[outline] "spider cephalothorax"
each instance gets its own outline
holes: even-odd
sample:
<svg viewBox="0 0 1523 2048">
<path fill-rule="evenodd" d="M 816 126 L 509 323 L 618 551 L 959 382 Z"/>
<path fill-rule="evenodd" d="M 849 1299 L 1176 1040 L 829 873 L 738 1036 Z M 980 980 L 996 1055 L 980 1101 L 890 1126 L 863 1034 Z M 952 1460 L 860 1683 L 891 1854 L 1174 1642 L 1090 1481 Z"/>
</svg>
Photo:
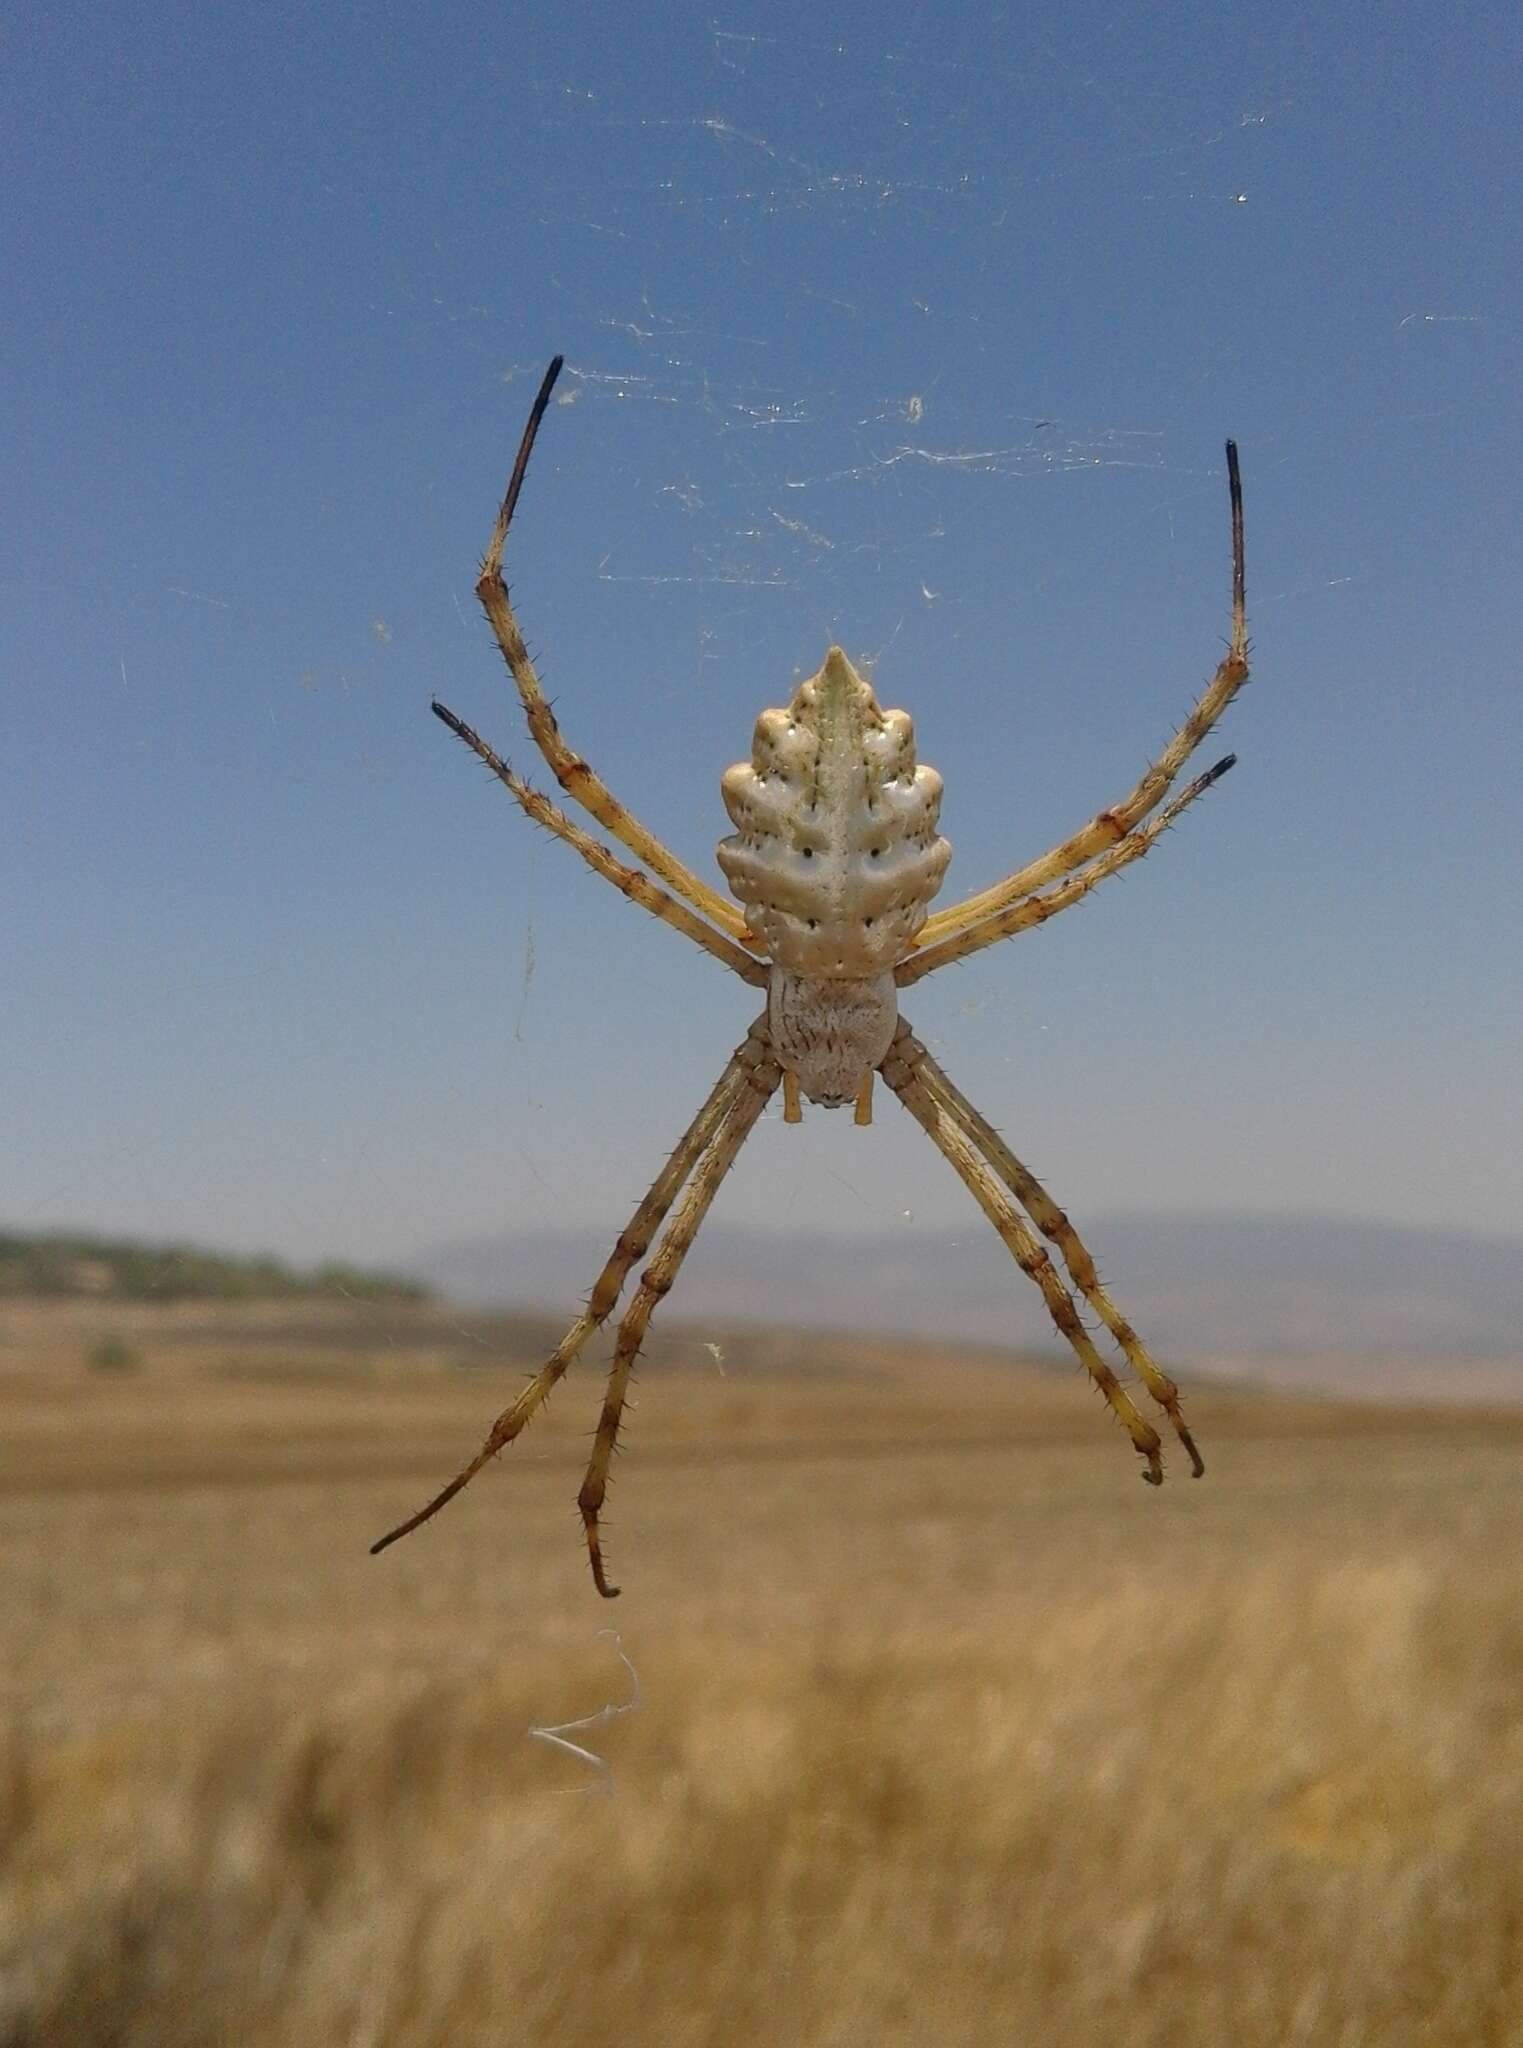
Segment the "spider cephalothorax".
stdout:
<svg viewBox="0 0 1523 2048">
<path fill-rule="evenodd" d="M 596 1587 L 610 1596 L 598 1524 L 631 1373 L 655 1306 L 669 1290 L 721 1183 L 770 1098 L 782 1086 L 785 1121 L 800 1121 L 800 1094 L 827 1108 L 855 1101 L 857 1123 L 870 1123 L 873 1075 L 879 1073 L 956 1170 L 1020 1266 L 1040 1288 L 1052 1319 L 1129 1435 L 1151 1483 L 1162 1482 L 1161 1440 L 1095 1345 L 1073 1298 L 1082 1295 L 1171 1425 L 1198 1477 L 1204 1468 L 1179 1408 L 1178 1393 L 1100 1283 L 1092 1259 L 1064 1213 L 898 1015 L 898 991 L 936 970 L 1060 913 L 1149 850 L 1180 813 L 1234 763 L 1228 755 L 1164 803 L 1177 776 L 1248 676 L 1242 508 L 1235 444 L 1227 443 L 1233 570 L 1230 648 L 1185 723 L 1128 796 L 1001 882 L 931 915 L 952 849 L 937 831 L 942 779 L 916 760 L 912 721 L 903 711 L 885 710 L 838 646 L 783 710 L 764 711 L 756 726 L 752 759 L 725 772 L 721 793 L 736 831 L 718 846 L 719 863 L 745 914 L 702 881 L 635 819 L 561 736 L 520 633 L 501 574 L 502 552 L 530 455 L 563 360 L 554 359 L 531 411 L 477 587 L 537 744 L 561 787 L 645 866 L 629 867 L 511 769 L 471 728 L 436 701 L 432 709 L 502 780 L 529 816 L 576 850 L 598 874 L 767 994 L 767 1009 L 748 1032 L 617 1242 L 584 1309 L 539 1372 L 495 1423 L 479 1453 L 424 1508 L 372 1546 L 379 1551 L 432 1516 L 524 1428 L 591 1335 L 610 1315 L 630 1273 L 678 1205 L 620 1325 L 597 1436 L 579 1499 Z M 1056 1247 L 1069 1277 L 1064 1282 L 1038 1235 Z"/>
</svg>

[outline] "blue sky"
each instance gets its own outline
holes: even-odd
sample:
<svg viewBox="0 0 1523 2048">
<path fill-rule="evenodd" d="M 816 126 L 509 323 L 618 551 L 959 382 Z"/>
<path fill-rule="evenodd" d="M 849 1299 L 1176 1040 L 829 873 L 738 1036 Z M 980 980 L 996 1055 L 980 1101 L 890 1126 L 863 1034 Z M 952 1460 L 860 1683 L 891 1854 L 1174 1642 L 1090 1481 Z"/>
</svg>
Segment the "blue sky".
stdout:
<svg viewBox="0 0 1523 2048">
<path fill-rule="evenodd" d="M 555 350 L 569 359 L 510 546 L 509 576 L 563 724 L 637 813 L 715 881 L 719 773 L 835 637 L 864 659 L 945 777 L 952 895 L 984 885 L 1124 793 L 1216 664 L 1228 622 L 1224 436 L 1242 447 L 1256 674 L 1221 735 L 1240 765 L 1154 855 L 1073 914 L 920 987 L 905 1006 L 945 1063 L 1075 1211 L 1296 1210 L 1523 1233 L 1518 1094 L 1519 427 L 1518 24 L 1510 9 L 1095 8 L 374 8 L 38 9 L 13 31 L 4 82 L 6 558 L 3 615 L 4 1100 L 0 1217 L 382 1260 L 457 1234 L 550 1220 L 616 1229 L 746 1025 L 754 997 L 535 833 L 427 712 L 432 692 L 537 772 L 471 585 L 536 377 Z M 847 1230 L 968 1220 L 966 1195 L 890 1100 L 868 1134 L 838 1114 L 761 1127 L 721 1201 L 730 1221 Z"/>
</svg>

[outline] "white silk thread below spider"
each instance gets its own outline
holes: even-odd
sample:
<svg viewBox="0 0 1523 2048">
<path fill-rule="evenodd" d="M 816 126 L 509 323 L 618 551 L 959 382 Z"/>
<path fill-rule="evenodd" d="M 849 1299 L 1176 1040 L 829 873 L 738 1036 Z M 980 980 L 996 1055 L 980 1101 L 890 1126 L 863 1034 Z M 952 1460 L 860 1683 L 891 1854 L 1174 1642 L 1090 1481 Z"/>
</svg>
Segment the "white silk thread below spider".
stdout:
<svg viewBox="0 0 1523 2048">
<path fill-rule="evenodd" d="M 611 1797 L 614 1787 L 613 1769 L 608 1760 L 590 1748 L 569 1739 L 571 1734 L 603 1726 L 643 1707 L 643 1697 L 637 1672 L 623 1648 L 619 1631 L 603 1628 L 598 1634 L 612 1639 L 615 1652 L 628 1674 L 631 1686 L 631 1696 L 623 1703 L 609 1702 L 588 1715 L 554 1726 L 531 1725 L 530 1735 L 566 1752 L 592 1768 L 597 1775 L 597 1789 Z"/>
</svg>

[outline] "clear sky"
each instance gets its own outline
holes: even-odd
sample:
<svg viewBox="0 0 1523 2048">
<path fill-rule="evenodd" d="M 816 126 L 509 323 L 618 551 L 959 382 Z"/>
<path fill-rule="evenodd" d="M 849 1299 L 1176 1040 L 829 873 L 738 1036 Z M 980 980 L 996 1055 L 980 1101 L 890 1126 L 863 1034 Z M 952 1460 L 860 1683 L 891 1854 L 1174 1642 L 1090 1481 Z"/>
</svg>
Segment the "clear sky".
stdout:
<svg viewBox="0 0 1523 2048">
<path fill-rule="evenodd" d="M 755 997 L 536 833 L 427 711 L 435 691 L 533 773 L 530 745 L 471 586 L 536 377 L 555 350 L 569 362 L 509 549 L 514 592 L 564 725 L 633 808 L 715 881 L 719 773 L 837 637 L 916 718 L 923 755 L 945 774 L 951 897 L 995 878 L 1122 795 L 1216 664 L 1227 628 L 1226 434 L 1243 450 L 1255 677 L 1220 736 L 1240 765 L 1152 857 L 1065 918 L 921 986 L 905 1007 L 955 1075 L 1074 1210 L 1294 1210 L 1523 1232 L 1519 913 L 1519 21 L 1511 7 L 859 6 L 236 8 L 32 8 L 12 26 L 4 77 L 3 933 L 0 1217 L 382 1260 L 468 1230 L 622 1221 L 753 1013 Z M 967 1196 L 890 1099 L 867 1134 L 840 1113 L 762 1127 L 721 1201 L 728 1220 L 848 1229 L 967 1219 Z"/>
</svg>

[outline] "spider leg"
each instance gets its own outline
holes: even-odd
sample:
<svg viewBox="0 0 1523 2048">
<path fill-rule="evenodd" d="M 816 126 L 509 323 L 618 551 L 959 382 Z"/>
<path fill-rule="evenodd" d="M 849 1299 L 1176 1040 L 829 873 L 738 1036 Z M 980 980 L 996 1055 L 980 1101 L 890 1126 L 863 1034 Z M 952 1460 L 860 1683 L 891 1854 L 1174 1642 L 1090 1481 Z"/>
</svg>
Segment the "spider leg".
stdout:
<svg viewBox="0 0 1523 2048">
<path fill-rule="evenodd" d="M 754 986 L 766 986 L 769 968 L 655 884 L 641 870 L 627 866 L 522 778 L 470 727 L 436 700 L 432 707 L 436 715 L 494 772 L 532 820 L 573 847 L 594 871 L 613 884 L 631 900 L 695 942 Z"/>
<path fill-rule="evenodd" d="M 739 1057 L 745 1060 L 744 1077 L 724 1121 L 692 1175 L 682 1199 L 620 1323 L 605 1398 L 587 1471 L 578 1498 L 597 1592 L 611 1599 L 621 1590 L 608 1582 L 600 1537 L 599 1522 L 632 1371 L 655 1308 L 672 1287 L 722 1182 L 783 1076 L 779 1063 L 754 1031 Z"/>
<path fill-rule="evenodd" d="M 1142 1476 L 1152 1484 L 1163 1483 L 1159 1435 L 1136 1408 L 1109 1365 L 1099 1356 L 1047 1251 L 1037 1242 L 1011 1199 L 947 1109 L 920 1074 L 912 1048 L 917 1044 L 907 1024 L 903 1024 L 878 1070 L 957 1172 L 1019 1265 L 1040 1289 L 1051 1317 L 1125 1429 L 1146 1466 Z"/>
<path fill-rule="evenodd" d="M 1101 882 L 1146 855 L 1184 810 L 1234 766 L 1236 757 L 1229 755 L 1198 777 L 1148 823 L 1134 831 L 1049 892 L 1030 895 L 961 932 L 945 938 L 933 947 L 910 953 L 894 970 L 896 985 L 905 988 L 933 972 L 1047 920 L 1082 900 Z"/>
<path fill-rule="evenodd" d="M 682 1187 L 747 1088 L 747 1076 L 769 1057 L 763 1019 L 758 1021 L 731 1059 L 619 1238 L 596 1283 L 583 1313 L 574 1321 L 545 1365 L 532 1377 L 514 1402 L 496 1419 L 479 1453 L 424 1507 L 370 1546 L 375 1555 L 431 1518 L 472 1480 L 483 1466 L 521 1433 L 577 1356 L 590 1336 L 609 1316 L 634 1265 L 642 1258 Z"/>
<path fill-rule="evenodd" d="M 1245 599 L 1243 507 L 1236 443 L 1226 442 L 1233 560 L 1231 636 L 1227 655 L 1175 737 L 1122 803 L 1103 811 L 1071 837 L 999 883 L 929 917 L 918 935 L 917 948 L 936 945 L 1089 861 L 1123 839 L 1158 806 L 1187 761 L 1222 716 L 1249 673 Z"/>
<path fill-rule="evenodd" d="M 501 569 L 503 548 L 540 426 L 564 358 L 557 356 L 551 361 L 530 413 L 475 590 L 524 705 L 531 735 L 563 789 L 680 896 L 737 941 L 742 941 L 747 927 L 742 913 L 694 874 L 620 803 L 589 765 L 562 738 L 514 614 Z"/>
<path fill-rule="evenodd" d="M 1177 1386 L 1160 1368 L 1099 1280 L 1092 1256 L 1063 1211 L 985 1117 L 971 1104 L 917 1038 L 908 1032 L 901 1047 L 906 1060 L 928 1084 L 932 1094 L 1015 1195 L 1045 1238 L 1057 1245 L 1073 1283 L 1094 1309 L 1155 1401 L 1165 1411 L 1191 1462 L 1192 1476 L 1201 1477 L 1205 1469 L 1193 1438 L 1181 1414 Z"/>
</svg>

